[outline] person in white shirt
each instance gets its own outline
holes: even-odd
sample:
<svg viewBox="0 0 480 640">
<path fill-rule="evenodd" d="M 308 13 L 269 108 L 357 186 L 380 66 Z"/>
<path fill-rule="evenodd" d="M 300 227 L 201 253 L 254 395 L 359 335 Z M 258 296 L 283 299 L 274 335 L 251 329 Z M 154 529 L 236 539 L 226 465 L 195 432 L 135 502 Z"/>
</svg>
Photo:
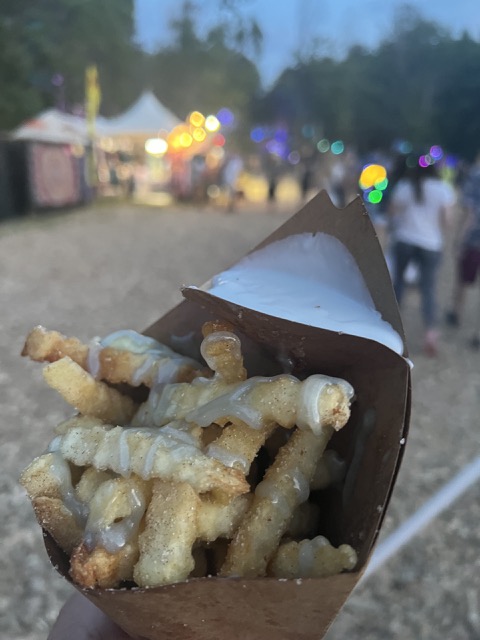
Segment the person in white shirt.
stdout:
<svg viewBox="0 0 480 640">
<path fill-rule="evenodd" d="M 436 289 L 438 269 L 441 260 L 445 231 L 452 221 L 456 198 L 455 191 L 451 185 L 439 178 L 434 164 L 424 167 L 418 165 L 412 169 L 407 168 L 404 175 L 393 188 L 390 203 L 390 211 L 393 217 L 393 229 L 394 287 L 399 305 L 402 301 L 405 284 L 405 273 L 409 264 L 414 263 L 419 270 L 419 282 L 422 304 L 422 313 L 425 330 L 424 346 L 426 354 L 434 356 L 437 352 L 438 343 Z"/>
</svg>

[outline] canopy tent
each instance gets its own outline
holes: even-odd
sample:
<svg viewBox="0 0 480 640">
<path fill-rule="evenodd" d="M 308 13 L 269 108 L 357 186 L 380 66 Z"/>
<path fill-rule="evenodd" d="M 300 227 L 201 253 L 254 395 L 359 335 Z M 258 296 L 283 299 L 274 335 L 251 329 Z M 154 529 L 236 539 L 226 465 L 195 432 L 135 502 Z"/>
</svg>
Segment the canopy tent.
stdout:
<svg viewBox="0 0 480 640">
<path fill-rule="evenodd" d="M 140 97 L 128 110 L 116 117 L 102 119 L 100 134 L 110 136 L 132 136 L 149 138 L 150 137 L 157 137 L 162 130 L 169 132 L 182 121 L 161 103 L 151 91 L 146 91 Z"/>
<path fill-rule="evenodd" d="M 12 132 L 12 139 L 17 140 L 22 140 L 60 144 L 71 144 L 86 145 L 89 140 L 85 121 L 82 117 L 71 115 L 52 108 L 41 113 L 33 119 L 27 121 Z"/>
</svg>

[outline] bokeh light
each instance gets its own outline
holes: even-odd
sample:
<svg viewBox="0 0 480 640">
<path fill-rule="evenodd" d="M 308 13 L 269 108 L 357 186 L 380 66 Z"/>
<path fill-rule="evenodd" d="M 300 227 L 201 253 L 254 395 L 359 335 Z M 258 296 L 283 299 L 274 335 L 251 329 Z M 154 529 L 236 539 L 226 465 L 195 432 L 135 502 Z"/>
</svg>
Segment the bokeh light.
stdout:
<svg viewBox="0 0 480 640">
<path fill-rule="evenodd" d="M 369 192 L 367 197 L 369 202 L 373 204 L 377 204 L 381 201 L 383 197 L 383 193 L 380 191 L 376 189 L 373 190 Z"/>
<path fill-rule="evenodd" d="M 364 166 L 359 179 L 359 186 L 364 190 L 369 189 L 386 180 L 387 178 L 387 172 L 385 167 L 381 165 L 377 164 L 368 164 Z"/>
<path fill-rule="evenodd" d="M 165 139 L 159 138 L 151 138 L 146 140 L 145 145 L 145 151 L 150 154 L 156 156 L 160 156 L 166 153 L 168 145 Z"/>
<path fill-rule="evenodd" d="M 429 155 L 435 160 L 433 161 L 438 161 L 443 157 L 444 153 L 442 148 L 438 145 L 433 145 L 430 149 Z"/>
<path fill-rule="evenodd" d="M 235 118 L 233 112 L 229 109 L 225 107 L 219 110 L 216 116 L 222 126 L 228 127 L 233 125 Z"/>
<path fill-rule="evenodd" d="M 293 151 L 289 153 L 288 157 L 288 161 L 293 165 L 295 165 L 299 163 L 300 161 L 300 155 L 298 151 Z"/>
<path fill-rule="evenodd" d="M 213 144 L 217 146 L 224 146 L 225 142 L 225 138 L 222 134 L 218 133 L 214 138 L 213 140 Z"/>
<path fill-rule="evenodd" d="M 203 142 L 207 135 L 207 133 L 204 128 L 198 127 L 193 130 L 192 135 L 193 139 L 197 142 Z"/>
<path fill-rule="evenodd" d="M 209 115 L 205 120 L 205 125 L 204 123 L 205 129 L 209 132 L 213 132 L 217 131 L 220 127 L 220 123 L 216 116 L 212 115 Z"/>
<path fill-rule="evenodd" d="M 194 111 L 190 114 L 189 119 L 189 121 L 191 125 L 195 127 L 200 127 L 204 125 L 205 119 L 204 115 L 198 111 Z"/>
<path fill-rule="evenodd" d="M 192 145 L 193 139 L 189 132 L 184 132 L 180 134 L 179 138 L 179 142 L 181 146 L 182 147 L 187 148 Z"/>
<path fill-rule="evenodd" d="M 302 132 L 302 136 L 306 138 L 312 138 L 315 134 L 315 130 L 312 124 L 307 124 L 302 127 L 301 132 Z"/>
<path fill-rule="evenodd" d="M 343 153 L 345 148 L 344 145 L 343 141 L 339 140 L 337 140 L 331 144 L 331 152 L 335 155 L 339 155 Z"/>
<path fill-rule="evenodd" d="M 317 143 L 317 148 L 319 152 L 324 153 L 328 152 L 330 148 L 330 144 L 329 140 L 324 138 Z"/>
<path fill-rule="evenodd" d="M 265 133 L 262 127 L 256 127 L 250 132 L 250 137 L 254 142 L 259 143 L 263 141 L 265 137 Z"/>
</svg>

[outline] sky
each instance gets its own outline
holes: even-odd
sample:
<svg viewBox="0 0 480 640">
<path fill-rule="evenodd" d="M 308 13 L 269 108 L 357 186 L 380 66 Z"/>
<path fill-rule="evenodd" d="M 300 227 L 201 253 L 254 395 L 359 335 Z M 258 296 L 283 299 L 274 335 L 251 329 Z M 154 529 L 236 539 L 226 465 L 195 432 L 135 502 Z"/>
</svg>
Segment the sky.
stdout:
<svg viewBox="0 0 480 640">
<path fill-rule="evenodd" d="M 357 43 L 373 48 L 392 31 L 395 8 L 403 4 L 403 0 L 239 0 L 244 15 L 257 20 L 264 35 L 262 52 L 256 62 L 266 87 L 270 86 L 285 67 L 292 63 L 296 50 L 306 52 L 319 37 L 324 43 L 321 53 L 340 55 L 351 45 Z M 475 39 L 480 39 L 480 0 L 410 0 L 409 4 L 419 10 L 423 16 L 449 28 L 450 32 L 457 35 L 466 29 Z M 169 43 L 169 24 L 179 13 L 183 0 L 136 0 L 137 38 L 145 49 L 152 51 Z M 201 34 L 217 21 L 219 0 L 197 0 L 198 10 L 196 14 Z"/>
</svg>

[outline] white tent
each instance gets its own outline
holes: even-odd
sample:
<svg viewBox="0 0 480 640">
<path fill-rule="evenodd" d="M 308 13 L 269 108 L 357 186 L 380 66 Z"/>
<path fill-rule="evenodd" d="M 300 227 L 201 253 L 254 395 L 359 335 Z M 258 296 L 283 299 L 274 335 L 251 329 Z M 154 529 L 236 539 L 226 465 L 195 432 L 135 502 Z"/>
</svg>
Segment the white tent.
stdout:
<svg viewBox="0 0 480 640">
<path fill-rule="evenodd" d="M 163 105 L 159 101 L 152 92 L 146 91 L 140 97 L 129 109 L 119 116 L 112 118 L 103 118 L 101 124 L 101 135 L 116 136 L 133 136 L 154 137 L 158 136 L 161 130 L 170 131 L 182 121 Z"/>
<path fill-rule="evenodd" d="M 28 140 L 61 144 L 73 144 L 84 145 L 89 142 L 85 120 L 80 117 L 64 113 L 55 109 L 50 109 L 42 112 L 34 118 L 24 123 L 12 132 L 12 138 L 19 140 Z"/>
</svg>

